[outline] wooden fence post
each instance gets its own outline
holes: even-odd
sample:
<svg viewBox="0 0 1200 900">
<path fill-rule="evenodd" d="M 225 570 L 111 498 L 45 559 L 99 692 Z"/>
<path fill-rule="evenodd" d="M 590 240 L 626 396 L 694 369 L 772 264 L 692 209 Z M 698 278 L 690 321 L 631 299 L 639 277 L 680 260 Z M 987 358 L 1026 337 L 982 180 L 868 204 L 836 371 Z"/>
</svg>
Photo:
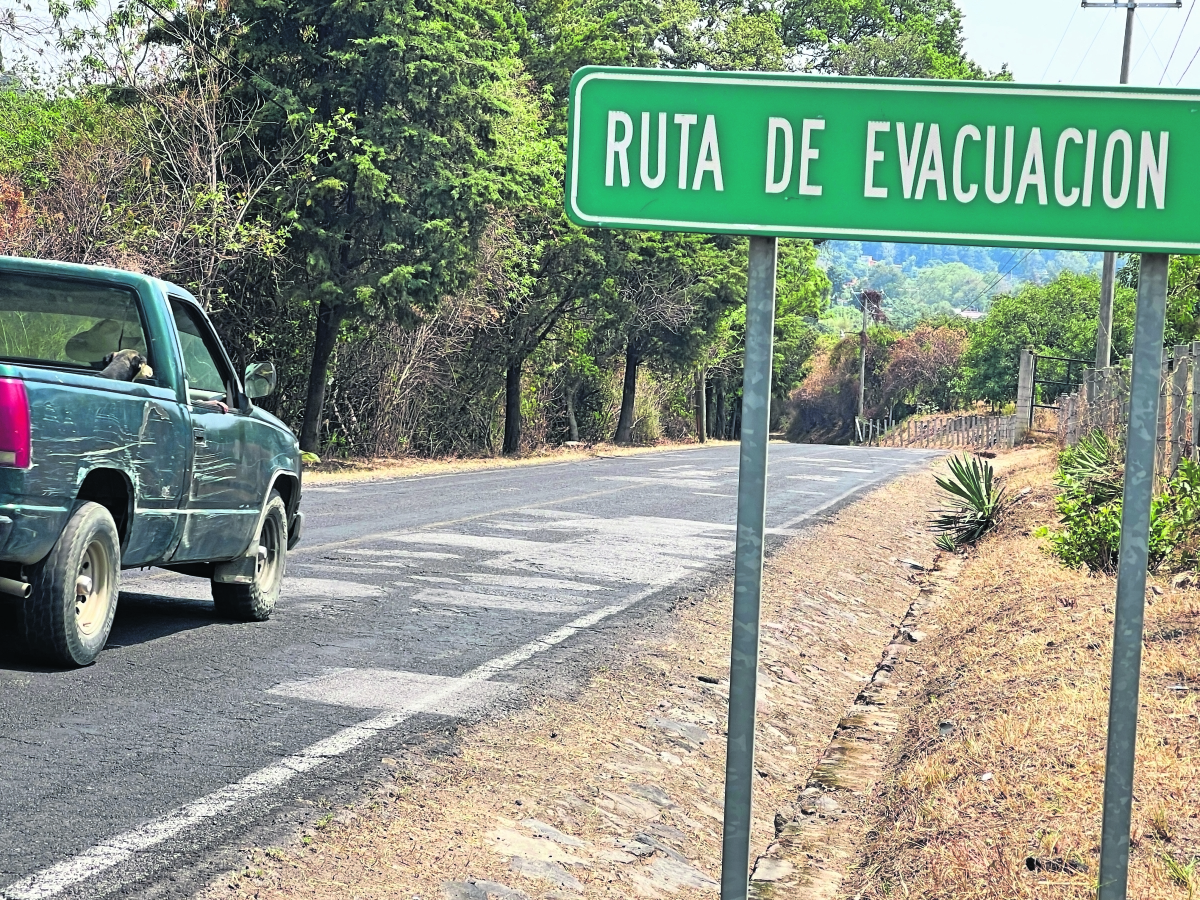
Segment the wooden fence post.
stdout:
<svg viewBox="0 0 1200 900">
<path fill-rule="evenodd" d="M 1193 461 L 1200 460 L 1200 419 L 1200 364 L 1200 342 L 1193 342 L 1190 347 L 1192 362 L 1191 424 L 1191 436 L 1192 450 L 1191 457 Z"/>
<path fill-rule="evenodd" d="M 1189 345 L 1177 345 L 1174 349 L 1173 369 L 1171 385 L 1171 410 L 1169 459 L 1168 474 L 1173 476 L 1177 470 L 1185 438 L 1187 392 L 1189 376 Z"/>
<path fill-rule="evenodd" d="M 1157 428 L 1157 448 L 1155 468 L 1156 478 L 1161 478 L 1165 472 L 1168 458 L 1167 449 L 1167 426 L 1170 385 L 1169 378 L 1171 362 L 1169 349 L 1164 348 L 1160 373 L 1160 383 Z"/>
</svg>

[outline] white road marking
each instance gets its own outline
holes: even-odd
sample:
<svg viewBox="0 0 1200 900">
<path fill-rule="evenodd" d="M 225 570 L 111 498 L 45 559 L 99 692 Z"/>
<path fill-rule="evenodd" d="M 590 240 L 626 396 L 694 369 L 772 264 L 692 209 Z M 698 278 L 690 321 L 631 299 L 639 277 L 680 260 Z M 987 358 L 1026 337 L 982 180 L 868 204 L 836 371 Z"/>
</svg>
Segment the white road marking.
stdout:
<svg viewBox="0 0 1200 900">
<path fill-rule="evenodd" d="M 513 520 L 503 520 L 494 522 L 484 522 L 480 524 L 484 527 L 500 530 L 517 531 L 543 531 L 555 529 L 553 522 L 539 521 L 525 522 L 521 522 Z"/>
<path fill-rule="evenodd" d="M 376 669 L 338 669 L 312 679 L 281 684 L 271 689 L 269 693 L 290 698 L 361 709 L 413 713 L 422 712 L 450 716 L 464 716 L 514 692 L 515 686 L 492 682 L 484 682 L 412 672 Z M 427 704 L 424 698 L 431 695 L 441 698 L 435 704 Z"/>
<path fill-rule="evenodd" d="M 467 573 L 462 573 L 461 577 L 482 585 L 518 588 L 532 592 L 585 591 L 609 591 L 613 588 L 575 581 L 526 576 L 513 576 Z"/>
<path fill-rule="evenodd" d="M 582 514 L 572 512 L 570 513 L 557 510 L 534 508 L 520 509 L 521 514 L 527 516 L 553 519 L 560 518 L 579 518 Z"/>
<path fill-rule="evenodd" d="M 405 559 L 456 559 L 461 558 L 459 554 L 431 551 L 385 550 L 355 549 L 351 551 L 344 551 L 351 557 L 366 556 L 395 557 Z"/>
<path fill-rule="evenodd" d="M 301 569 L 307 572 L 351 573 L 362 573 L 378 575 L 383 574 L 401 574 L 392 569 L 403 569 L 412 564 L 399 562 L 387 563 L 373 563 L 361 562 L 357 565 L 346 563 L 330 563 L 324 564 L 303 562 L 305 563 L 293 563 L 297 569 Z M 285 581 L 285 585 L 296 579 L 292 577 Z"/>
<path fill-rule="evenodd" d="M 870 474 L 872 469 L 838 466 L 829 466 L 827 470 L 832 471 L 855 473 Z"/>
<path fill-rule="evenodd" d="M 827 476 L 808 474 L 803 474 L 799 475 L 790 475 L 784 476 L 788 479 L 818 481 L 827 482 L 834 482 L 839 480 L 838 478 L 831 476 Z"/>
<path fill-rule="evenodd" d="M 537 600 L 493 594 L 485 594 L 472 592 L 440 589 L 428 589 L 418 592 L 412 599 L 413 601 L 461 607 L 483 608 L 550 613 L 575 612 L 581 609 L 583 605 L 549 600 Z"/>
<path fill-rule="evenodd" d="M 431 532 L 418 531 L 386 535 L 384 539 L 407 543 L 439 545 L 498 552 L 505 552 L 522 549 L 532 542 L 514 538 L 496 537 L 447 532 Z"/>
<path fill-rule="evenodd" d="M 247 802 L 267 794 L 294 778 L 358 747 L 383 732 L 393 729 L 418 713 L 430 709 L 462 689 L 462 682 L 480 683 L 515 666 L 643 600 L 658 588 L 650 588 L 580 617 L 542 637 L 474 669 L 452 683 L 435 689 L 414 704 L 420 709 L 387 712 L 344 729 L 238 781 L 131 830 L 107 840 L 74 857 L 18 880 L 0 891 L 2 900 L 44 900 L 125 862 L 137 854 L 173 838 L 195 825 L 224 815 Z"/>
<path fill-rule="evenodd" d="M 602 476 L 597 480 L 622 482 L 645 485 L 666 485 L 686 489 L 712 487 L 719 487 L 721 483 L 716 477 L 699 474 L 689 477 L 681 472 L 677 475 L 621 476 Z"/>
<path fill-rule="evenodd" d="M 382 596 L 385 592 L 376 586 L 337 579 L 325 579 L 289 577 L 284 580 L 283 596 L 290 599 L 338 599 Z"/>
</svg>

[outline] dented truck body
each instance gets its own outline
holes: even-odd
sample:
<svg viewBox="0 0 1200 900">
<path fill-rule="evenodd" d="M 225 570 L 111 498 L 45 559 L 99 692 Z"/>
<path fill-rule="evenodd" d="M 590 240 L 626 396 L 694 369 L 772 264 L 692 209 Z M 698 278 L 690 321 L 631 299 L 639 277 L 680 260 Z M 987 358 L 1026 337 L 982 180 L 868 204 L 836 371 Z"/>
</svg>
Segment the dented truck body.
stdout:
<svg viewBox="0 0 1200 900">
<path fill-rule="evenodd" d="M 174 285 L 130 272 L 0 256 L 0 387 L 24 392 L 27 409 L 27 460 L 0 445 L 0 577 L 20 581 L 53 550 L 81 502 L 95 502 L 109 511 L 120 537 L 120 567 L 164 566 L 220 580 L 223 565 L 235 582 L 259 552 L 256 543 L 269 501 L 277 493 L 286 507 L 286 543 L 291 550 L 301 535 L 301 474 L 299 448 L 292 432 L 275 417 L 255 407 L 199 305 L 189 293 Z M 147 359 L 150 376 L 127 381 L 100 376 L 101 351 L 125 350 L 124 343 Z M 31 327 L 37 334 L 17 334 Z"/>
</svg>

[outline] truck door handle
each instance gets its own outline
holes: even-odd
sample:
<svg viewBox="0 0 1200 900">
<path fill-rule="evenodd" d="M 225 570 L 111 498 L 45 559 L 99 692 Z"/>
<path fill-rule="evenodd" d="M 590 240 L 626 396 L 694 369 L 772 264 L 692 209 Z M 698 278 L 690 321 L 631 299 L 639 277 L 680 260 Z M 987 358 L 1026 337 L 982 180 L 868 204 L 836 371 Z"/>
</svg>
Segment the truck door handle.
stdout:
<svg viewBox="0 0 1200 900">
<path fill-rule="evenodd" d="M 201 447 L 206 446 L 206 433 L 204 427 L 193 427 L 194 442 L 195 446 L 199 446 Z"/>
</svg>

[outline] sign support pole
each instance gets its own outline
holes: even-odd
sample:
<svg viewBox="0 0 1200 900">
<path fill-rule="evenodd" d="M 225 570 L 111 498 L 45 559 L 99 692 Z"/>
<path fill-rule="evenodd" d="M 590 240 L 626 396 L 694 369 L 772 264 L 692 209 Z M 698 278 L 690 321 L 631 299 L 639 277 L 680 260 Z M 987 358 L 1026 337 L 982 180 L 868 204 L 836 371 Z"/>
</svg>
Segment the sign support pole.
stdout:
<svg viewBox="0 0 1200 900">
<path fill-rule="evenodd" d="M 755 732 L 761 588 L 764 553 L 765 504 L 777 259 L 777 239 L 773 237 L 750 237 L 737 519 L 735 574 L 721 883 L 721 900 L 747 900 L 748 889 L 754 772 L 753 761 Z"/>
<path fill-rule="evenodd" d="M 1151 502 L 1154 483 L 1161 367 L 1169 259 L 1167 254 L 1142 254 L 1139 278 L 1119 555 L 1106 761 L 1098 900 L 1125 900 L 1127 893 L 1131 812 L 1136 742 Z"/>
</svg>

